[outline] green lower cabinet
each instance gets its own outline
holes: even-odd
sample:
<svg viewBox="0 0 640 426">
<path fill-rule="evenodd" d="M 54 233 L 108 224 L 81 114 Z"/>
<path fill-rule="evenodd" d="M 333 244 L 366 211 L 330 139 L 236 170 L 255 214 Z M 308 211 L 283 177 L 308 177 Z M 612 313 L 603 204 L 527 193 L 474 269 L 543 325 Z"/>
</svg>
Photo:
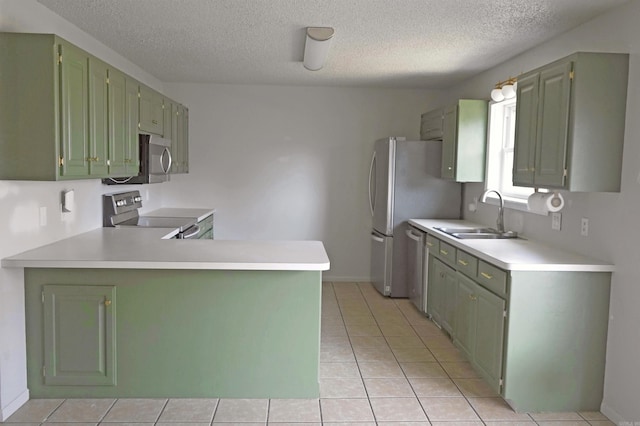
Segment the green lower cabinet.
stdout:
<svg viewBox="0 0 640 426">
<path fill-rule="evenodd" d="M 25 273 L 27 372 L 28 387 L 33 398 L 319 398 L 321 271 L 239 271 L 85 269 L 26 269 Z"/>
<path fill-rule="evenodd" d="M 462 350 L 470 361 L 488 383 L 496 392 L 500 392 L 502 369 L 504 330 L 506 301 L 490 292 L 458 272 L 457 277 L 457 290 L 456 317 L 454 339 L 454 344 Z"/>
<path fill-rule="evenodd" d="M 43 313 L 44 361 L 42 369 L 45 385 L 79 385 L 84 386 L 99 385 L 116 385 L 115 341 L 116 303 L 115 286 L 55 285 L 44 285 L 42 292 Z"/>
<path fill-rule="evenodd" d="M 430 304 L 430 314 L 433 320 L 449 333 L 452 335 L 455 312 L 456 284 L 456 277 L 455 270 L 436 258 L 430 255 L 430 275 L 428 291 L 428 300 Z"/>
</svg>

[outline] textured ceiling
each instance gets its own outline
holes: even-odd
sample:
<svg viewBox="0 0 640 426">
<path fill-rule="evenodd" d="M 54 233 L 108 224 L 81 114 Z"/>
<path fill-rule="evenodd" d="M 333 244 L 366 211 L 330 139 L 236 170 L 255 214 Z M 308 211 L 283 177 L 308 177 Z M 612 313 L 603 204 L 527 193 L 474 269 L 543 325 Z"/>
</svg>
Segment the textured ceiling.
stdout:
<svg viewBox="0 0 640 426">
<path fill-rule="evenodd" d="M 474 75 L 576 26 L 627 0 L 37 0 L 43 5 L 70 21 L 114 50 L 165 82 L 202 82 L 252 84 L 329 85 L 423 88 L 442 88 Z M 330 26 L 336 29 L 327 64 L 321 71 L 312 72 L 304 69 L 302 62 L 306 26 Z"/>
</svg>

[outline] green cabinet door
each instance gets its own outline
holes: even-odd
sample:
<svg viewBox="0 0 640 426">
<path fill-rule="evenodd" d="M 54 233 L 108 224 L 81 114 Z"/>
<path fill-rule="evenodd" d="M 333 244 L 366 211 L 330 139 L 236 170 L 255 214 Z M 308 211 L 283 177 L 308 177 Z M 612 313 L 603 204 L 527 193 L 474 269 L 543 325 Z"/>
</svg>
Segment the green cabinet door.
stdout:
<svg viewBox="0 0 640 426">
<path fill-rule="evenodd" d="M 488 105 L 487 101 L 483 100 L 460 99 L 456 104 L 444 108 L 442 147 L 441 178 L 461 182 L 484 182 L 485 168 L 486 136 L 487 131 Z"/>
<path fill-rule="evenodd" d="M 86 177 L 89 173 L 88 153 L 89 123 L 89 107 L 88 56 L 82 51 L 67 43 L 60 43 L 59 50 L 61 59 L 60 68 L 60 99 L 62 110 L 60 115 L 61 119 L 61 140 L 63 161 L 61 175 L 68 177 Z"/>
<path fill-rule="evenodd" d="M 89 58 L 89 95 L 88 99 L 89 105 L 89 144 L 87 160 L 89 164 L 89 175 L 93 177 L 104 177 L 108 175 L 109 169 L 109 110 L 108 97 L 109 93 L 108 78 L 108 65 L 94 58 Z"/>
<path fill-rule="evenodd" d="M 163 96 L 146 86 L 140 85 L 139 114 L 139 127 L 141 131 L 159 135 L 163 135 L 164 133 L 163 125 L 164 121 L 163 100 Z"/>
<path fill-rule="evenodd" d="M 501 384 L 502 372 L 502 364 L 504 348 L 503 344 L 505 324 L 506 306 L 506 302 L 502 299 L 478 285 L 475 290 L 476 335 L 474 340 L 473 359 L 473 363 L 480 371 L 485 379 L 493 389 L 499 392 Z"/>
<path fill-rule="evenodd" d="M 182 172 L 180 162 L 181 161 L 180 156 L 181 136 L 179 127 L 180 113 L 179 105 L 177 102 L 171 101 L 169 105 L 170 110 L 168 115 L 170 118 L 171 135 L 170 137 L 172 142 L 171 147 L 172 157 L 173 159 L 171 171 L 172 174 L 178 174 Z"/>
<path fill-rule="evenodd" d="M 181 123 L 182 121 L 182 132 L 181 153 L 180 157 L 181 163 L 181 173 L 189 173 L 189 112 L 188 107 L 182 106 L 183 113 Z"/>
<path fill-rule="evenodd" d="M 569 110 L 571 89 L 571 83 L 570 74 L 573 66 L 572 61 L 560 63 L 540 72 L 539 83 L 539 94 L 535 162 L 534 183 L 538 186 L 563 187 L 565 182 L 565 162 L 567 147 Z"/>
<path fill-rule="evenodd" d="M 454 331 L 454 344 L 461 349 L 470 361 L 473 357 L 473 352 L 475 343 L 476 305 L 474 302 L 475 296 L 474 292 L 475 288 L 475 283 L 459 273 L 457 276 L 457 286 L 456 305 Z"/>
<path fill-rule="evenodd" d="M 620 190 L 622 158 L 624 140 L 629 56 L 625 54 L 579 52 L 524 74 L 518 80 L 513 175 L 513 185 L 521 186 L 564 189 L 576 192 L 608 192 Z"/>
<path fill-rule="evenodd" d="M 445 330 L 451 334 L 453 333 L 453 327 L 455 316 L 455 309 L 456 281 L 455 270 L 448 266 L 440 260 L 430 255 L 431 262 L 429 275 L 428 292 L 428 303 L 430 303 L 430 314 L 433 320 Z"/>
<path fill-rule="evenodd" d="M 137 81 L 127 76 L 125 83 L 125 96 L 126 100 L 125 105 L 126 122 L 125 135 L 125 152 L 126 176 L 132 176 L 137 175 L 139 171 L 139 139 L 138 135 L 139 115 L 139 85 Z"/>
<path fill-rule="evenodd" d="M 125 160 L 127 157 L 127 125 L 126 102 L 126 78 L 124 74 L 114 69 L 109 69 L 108 74 L 109 128 L 109 148 L 110 156 L 109 175 L 113 177 L 127 176 L 127 164 Z"/>
<path fill-rule="evenodd" d="M 516 118 L 517 123 L 515 134 L 513 174 L 513 181 L 514 185 L 531 185 L 534 181 L 536 136 L 537 111 L 539 74 L 534 74 L 518 80 L 517 89 Z"/>
<path fill-rule="evenodd" d="M 441 177 L 445 179 L 455 179 L 455 158 L 456 150 L 457 128 L 457 104 L 448 107 L 444 109 L 443 128 L 442 149 L 441 172 Z"/>
<path fill-rule="evenodd" d="M 51 285 L 44 285 L 43 289 L 44 317 L 44 362 L 43 371 L 45 385 L 84 385 L 88 386 L 116 384 L 115 362 L 115 315 L 116 309 L 115 286 Z"/>
</svg>

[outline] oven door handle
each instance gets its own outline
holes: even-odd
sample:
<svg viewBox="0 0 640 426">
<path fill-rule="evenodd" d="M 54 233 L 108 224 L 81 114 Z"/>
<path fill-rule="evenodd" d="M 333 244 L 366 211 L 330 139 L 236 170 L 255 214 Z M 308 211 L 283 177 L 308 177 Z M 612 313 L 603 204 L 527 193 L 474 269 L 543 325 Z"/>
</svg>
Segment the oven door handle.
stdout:
<svg viewBox="0 0 640 426">
<path fill-rule="evenodd" d="M 196 224 L 189 228 L 183 233 L 181 235 L 181 239 L 190 239 L 195 236 L 200 232 L 200 226 Z M 188 231 L 192 231 L 188 233 L 185 232 Z"/>
</svg>

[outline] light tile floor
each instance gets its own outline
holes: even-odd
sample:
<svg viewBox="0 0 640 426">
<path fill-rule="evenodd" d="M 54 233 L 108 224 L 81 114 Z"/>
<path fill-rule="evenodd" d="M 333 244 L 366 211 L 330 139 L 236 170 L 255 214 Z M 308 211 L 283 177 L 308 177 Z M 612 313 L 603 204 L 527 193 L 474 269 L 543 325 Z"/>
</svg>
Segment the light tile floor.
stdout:
<svg viewBox="0 0 640 426">
<path fill-rule="evenodd" d="M 604 426 L 613 424 L 600 412 L 517 414 L 478 376 L 451 342 L 435 325 L 418 312 L 408 300 L 383 298 L 369 283 L 323 283 L 321 352 L 320 357 L 320 399 L 32 399 L 8 419 L 7 423 L 18 423 L 22 426 L 45 424 L 82 426 L 87 425 L 123 426 L 170 425 L 192 426 L 244 424 L 248 426 L 272 423 L 282 426 L 297 424 L 311 425 L 356 423 L 360 426 L 395 424 L 457 426 L 490 425 L 494 426 L 529 425 L 564 426 Z"/>
</svg>

